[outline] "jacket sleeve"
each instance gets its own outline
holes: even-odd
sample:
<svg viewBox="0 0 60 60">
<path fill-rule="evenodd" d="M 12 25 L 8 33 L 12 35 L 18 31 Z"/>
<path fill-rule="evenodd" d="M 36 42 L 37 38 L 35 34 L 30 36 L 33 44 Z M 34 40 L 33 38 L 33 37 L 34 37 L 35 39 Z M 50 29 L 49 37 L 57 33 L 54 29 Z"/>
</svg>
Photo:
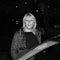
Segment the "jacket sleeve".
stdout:
<svg viewBox="0 0 60 60">
<path fill-rule="evenodd" d="M 22 55 L 25 54 L 25 52 L 27 52 L 27 49 L 26 49 L 25 42 L 24 41 L 25 41 L 23 37 L 22 34 L 16 33 L 15 33 L 12 41 L 12 44 L 11 44 L 11 56 L 12 56 L 13 60 L 16 60 L 21 57 Z M 24 41 L 23 41 L 24 40 Z"/>
<path fill-rule="evenodd" d="M 17 39 L 18 41 L 17 35 L 19 34 L 15 33 L 12 41 L 11 48 L 11 55 L 13 59 L 14 60 L 16 60 L 17 56 L 17 51 L 18 45 L 17 47 L 18 42 Z"/>
</svg>

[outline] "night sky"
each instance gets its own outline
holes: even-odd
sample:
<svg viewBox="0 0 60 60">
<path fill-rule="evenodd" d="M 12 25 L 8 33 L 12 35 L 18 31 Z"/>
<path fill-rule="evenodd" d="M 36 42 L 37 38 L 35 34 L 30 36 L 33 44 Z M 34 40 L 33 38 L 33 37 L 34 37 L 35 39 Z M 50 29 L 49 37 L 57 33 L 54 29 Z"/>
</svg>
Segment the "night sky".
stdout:
<svg viewBox="0 0 60 60">
<path fill-rule="evenodd" d="M 26 13 L 31 12 L 36 18 L 38 26 L 43 28 L 46 29 L 44 28 L 50 29 L 54 31 L 58 30 L 59 31 L 58 34 L 60 31 L 59 32 L 60 26 L 60 20 L 59 22 L 60 18 L 60 1 L 58 0 L 1 0 L 0 3 L 0 27 L 1 25 L 0 31 L 1 29 L 0 34 L 1 34 L 0 37 L 0 56 L 3 56 L 1 57 L 0 58 L 4 58 L 3 57 L 7 59 L 1 59 L 4 60 L 8 60 L 7 56 L 8 58 L 8 55 L 10 59 L 10 51 L 12 39 L 14 35 L 14 33 L 20 29 L 21 26 L 22 28 L 22 23 L 23 17 Z M 55 33 L 50 32 L 53 34 Z M 50 35 L 49 31 L 48 32 Z"/>
</svg>

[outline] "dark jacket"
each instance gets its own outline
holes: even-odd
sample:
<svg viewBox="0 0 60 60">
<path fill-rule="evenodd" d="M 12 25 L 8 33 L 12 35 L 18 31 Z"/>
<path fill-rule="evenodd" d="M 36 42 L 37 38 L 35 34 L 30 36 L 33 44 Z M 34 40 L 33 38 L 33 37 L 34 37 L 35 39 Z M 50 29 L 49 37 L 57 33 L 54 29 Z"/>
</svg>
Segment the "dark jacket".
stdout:
<svg viewBox="0 0 60 60">
<path fill-rule="evenodd" d="M 11 48 L 11 55 L 13 59 L 14 60 L 18 60 L 16 59 L 20 57 L 24 54 L 23 53 L 27 51 L 26 48 L 26 36 L 25 38 L 23 29 L 21 29 L 15 33 L 12 41 Z M 37 29 L 35 34 L 38 40 L 39 44 L 41 43 L 41 35 L 42 33 L 38 30 Z"/>
</svg>

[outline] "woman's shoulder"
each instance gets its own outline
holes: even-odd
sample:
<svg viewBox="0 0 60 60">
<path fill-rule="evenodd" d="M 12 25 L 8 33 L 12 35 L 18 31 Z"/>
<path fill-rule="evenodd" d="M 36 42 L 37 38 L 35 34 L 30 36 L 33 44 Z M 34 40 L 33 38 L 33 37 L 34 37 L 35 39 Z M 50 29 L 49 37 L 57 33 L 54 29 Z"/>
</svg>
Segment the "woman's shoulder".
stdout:
<svg viewBox="0 0 60 60">
<path fill-rule="evenodd" d="M 22 28 L 19 29 L 19 30 L 15 32 L 15 35 L 19 35 L 24 34 L 24 32 Z"/>
<path fill-rule="evenodd" d="M 37 28 L 36 31 L 37 34 L 42 35 L 45 33 L 44 29 L 42 28 Z"/>
<path fill-rule="evenodd" d="M 45 34 L 45 32 L 44 28 L 40 27 L 36 29 L 38 30 L 37 31 L 41 33 L 41 34 Z"/>
</svg>

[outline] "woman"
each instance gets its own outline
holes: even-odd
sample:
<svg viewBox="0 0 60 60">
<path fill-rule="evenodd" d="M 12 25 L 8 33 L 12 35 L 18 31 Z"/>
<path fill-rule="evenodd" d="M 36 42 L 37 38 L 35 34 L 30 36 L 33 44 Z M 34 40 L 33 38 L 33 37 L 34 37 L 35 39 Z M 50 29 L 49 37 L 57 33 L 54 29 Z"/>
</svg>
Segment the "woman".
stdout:
<svg viewBox="0 0 60 60">
<path fill-rule="evenodd" d="M 38 30 L 36 28 L 37 25 L 35 17 L 30 13 L 29 13 L 25 14 L 25 15 L 23 19 L 23 28 L 19 28 L 21 29 L 15 33 L 13 39 L 11 47 L 11 55 L 13 59 L 14 60 L 16 60 L 26 53 L 28 51 L 31 49 L 32 49 L 37 46 L 37 45 L 41 43 L 41 35 L 42 33 Z M 35 58 L 35 56 L 32 57 L 27 60 L 34 60 Z"/>
</svg>

